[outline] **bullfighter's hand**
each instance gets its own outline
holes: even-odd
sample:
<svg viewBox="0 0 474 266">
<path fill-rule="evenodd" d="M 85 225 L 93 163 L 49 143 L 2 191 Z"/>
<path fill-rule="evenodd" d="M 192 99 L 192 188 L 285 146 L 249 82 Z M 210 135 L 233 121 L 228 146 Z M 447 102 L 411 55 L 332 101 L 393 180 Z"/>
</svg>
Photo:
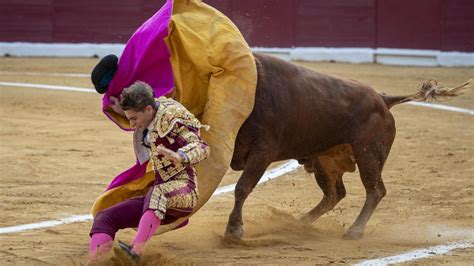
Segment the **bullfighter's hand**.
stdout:
<svg viewBox="0 0 474 266">
<path fill-rule="evenodd" d="M 169 149 L 162 146 L 157 146 L 156 148 L 158 153 L 159 153 L 163 155 L 175 163 L 181 163 L 186 162 L 186 158 L 182 155 Z"/>
<path fill-rule="evenodd" d="M 112 96 L 111 95 L 109 99 L 113 102 L 113 105 L 111 105 L 112 110 L 116 113 L 120 115 L 125 117 L 125 113 L 121 106 L 120 105 L 118 98 Z"/>
</svg>

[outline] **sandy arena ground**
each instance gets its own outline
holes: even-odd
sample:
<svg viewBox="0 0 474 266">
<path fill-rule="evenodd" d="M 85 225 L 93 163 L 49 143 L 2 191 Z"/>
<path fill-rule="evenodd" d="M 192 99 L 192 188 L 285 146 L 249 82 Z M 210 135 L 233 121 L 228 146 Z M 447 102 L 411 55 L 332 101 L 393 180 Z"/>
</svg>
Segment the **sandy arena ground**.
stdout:
<svg viewBox="0 0 474 266">
<path fill-rule="evenodd" d="M 244 208 L 245 235 L 243 244 L 228 246 L 221 241 L 233 202 L 233 193 L 213 198 L 191 219 L 191 223 L 185 228 L 153 238 L 143 258 L 143 265 L 178 264 L 350 264 L 365 260 L 395 255 L 416 249 L 457 241 L 474 241 L 474 116 L 470 115 L 407 105 L 400 105 L 392 108 L 397 124 L 397 136 L 383 174 L 388 193 L 369 222 L 364 239 L 355 241 L 342 240 L 341 236 L 361 210 L 365 197 L 365 193 L 357 172 L 344 175 L 348 195 L 333 210 L 310 226 L 303 226 L 297 219 L 317 204 L 323 195 L 313 178 L 301 169 L 258 186 L 250 196 Z M 122 132 L 101 113 L 101 96 L 94 93 L 70 92 L 0 86 L 0 210 L 0 227 L 4 227 L 64 218 L 72 215 L 87 214 L 94 200 L 115 175 L 134 163 L 130 133 Z M 32 264 L 81 265 L 88 263 L 88 233 L 92 221 L 88 221 L 49 228 L 0 235 L 0 265 Z M 444 86 L 458 85 L 474 76 L 474 68 L 439 68 L 399 67 L 369 64 L 300 63 L 308 68 L 359 80 L 389 94 L 406 94 L 415 92 L 422 81 L 435 77 Z M 64 59 L 0 58 L 0 82 L 17 82 L 84 87 L 92 87 L 88 77 L 73 77 L 51 76 L 46 73 L 89 73 L 98 59 Z M 407 264 L 442 264 L 471 265 L 474 260 L 474 249 L 470 248 Z M 474 89 L 458 98 L 442 104 L 470 109 L 474 109 Z M 125 230 L 118 233 L 117 239 L 130 240 L 135 232 L 131 230 Z M 222 184 L 235 183 L 239 173 L 229 172 Z M 27 72 L 45 73 L 38 75 L 24 74 Z"/>
</svg>

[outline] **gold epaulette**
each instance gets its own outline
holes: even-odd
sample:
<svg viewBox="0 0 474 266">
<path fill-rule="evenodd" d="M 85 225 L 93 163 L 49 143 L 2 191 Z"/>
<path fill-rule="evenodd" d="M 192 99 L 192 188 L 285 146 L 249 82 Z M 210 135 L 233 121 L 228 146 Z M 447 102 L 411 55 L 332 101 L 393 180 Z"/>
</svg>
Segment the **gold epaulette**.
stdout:
<svg viewBox="0 0 474 266">
<path fill-rule="evenodd" d="M 159 136 L 162 138 L 171 132 L 175 125 L 178 122 L 188 126 L 191 126 L 198 129 L 204 127 L 194 115 L 178 102 L 174 100 L 165 97 L 161 97 L 156 100 L 160 103 L 155 117 L 155 128 Z"/>
</svg>

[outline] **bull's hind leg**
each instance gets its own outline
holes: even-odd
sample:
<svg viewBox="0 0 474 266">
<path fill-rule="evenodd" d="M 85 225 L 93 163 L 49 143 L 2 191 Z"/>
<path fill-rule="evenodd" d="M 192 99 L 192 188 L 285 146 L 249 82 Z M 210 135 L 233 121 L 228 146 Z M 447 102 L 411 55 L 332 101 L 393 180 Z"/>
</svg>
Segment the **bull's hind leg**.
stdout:
<svg viewBox="0 0 474 266">
<path fill-rule="evenodd" d="M 333 209 L 340 200 L 345 197 L 346 193 L 342 178 L 342 174 L 332 175 L 330 176 L 325 172 L 318 159 L 314 159 L 313 163 L 314 173 L 317 183 L 324 193 L 323 197 L 316 207 L 315 207 L 304 216 L 302 217 L 302 221 L 309 224 L 313 222 L 321 216 L 329 211 Z"/>
<path fill-rule="evenodd" d="M 366 191 L 366 201 L 360 213 L 355 221 L 342 237 L 346 239 L 358 239 L 362 238 L 367 223 L 382 198 L 386 195 L 386 190 L 381 175 L 382 169 L 387 158 L 395 135 L 395 130 L 393 126 L 393 122 L 388 121 L 384 130 L 380 130 L 378 135 L 375 136 L 371 135 L 368 141 L 364 143 L 358 143 L 353 145 L 354 153 L 362 181 Z"/>
<path fill-rule="evenodd" d="M 242 211 L 243 205 L 246 199 L 258 182 L 265 172 L 270 163 L 263 159 L 256 156 L 249 157 L 246 165 L 241 176 L 238 181 L 235 188 L 235 200 L 234 207 L 229 217 L 229 219 L 225 234 L 225 238 L 234 238 L 239 239 L 243 237 L 244 231 L 243 226 Z"/>
</svg>

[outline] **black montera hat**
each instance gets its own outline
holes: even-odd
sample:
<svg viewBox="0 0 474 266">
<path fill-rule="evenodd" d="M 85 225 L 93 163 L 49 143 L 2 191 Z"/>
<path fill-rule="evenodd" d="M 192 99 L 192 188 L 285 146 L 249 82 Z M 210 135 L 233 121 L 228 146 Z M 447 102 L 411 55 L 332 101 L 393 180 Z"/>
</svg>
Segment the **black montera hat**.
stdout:
<svg viewBox="0 0 474 266">
<path fill-rule="evenodd" d="M 106 92 L 108 88 L 108 85 L 117 71 L 118 61 L 118 57 L 112 54 L 110 54 L 101 59 L 97 65 L 94 68 L 91 74 L 91 80 L 96 90 L 100 95 Z"/>
</svg>

